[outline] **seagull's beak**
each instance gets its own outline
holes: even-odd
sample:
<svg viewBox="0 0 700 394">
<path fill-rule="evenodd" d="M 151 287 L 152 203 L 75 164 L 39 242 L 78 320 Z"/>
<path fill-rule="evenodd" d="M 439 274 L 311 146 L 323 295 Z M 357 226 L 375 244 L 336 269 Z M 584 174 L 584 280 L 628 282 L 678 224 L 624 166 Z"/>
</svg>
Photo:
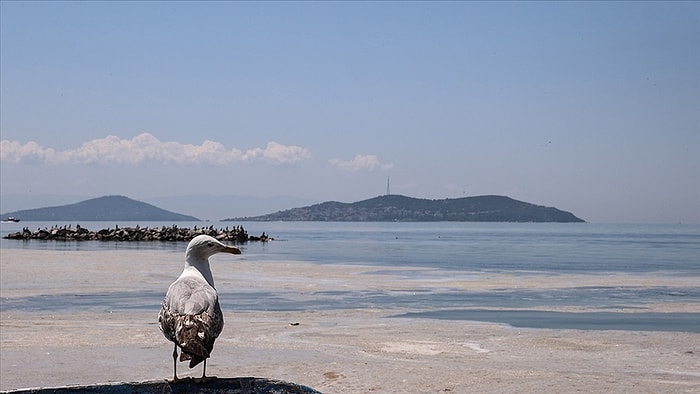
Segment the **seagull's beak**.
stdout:
<svg viewBox="0 0 700 394">
<path fill-rule="evenodd" d="M 227 253 L 236 254 L 241 254 L 241 253 L 240 249 L 236 248 L 236 247 L 225 245 L 223 252 Z"/>
</svg>

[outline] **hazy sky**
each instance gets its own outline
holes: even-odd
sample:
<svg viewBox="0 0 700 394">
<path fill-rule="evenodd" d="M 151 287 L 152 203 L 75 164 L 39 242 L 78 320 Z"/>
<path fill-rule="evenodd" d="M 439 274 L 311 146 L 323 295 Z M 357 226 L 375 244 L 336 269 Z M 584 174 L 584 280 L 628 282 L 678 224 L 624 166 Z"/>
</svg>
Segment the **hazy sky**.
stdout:
<svg viewBox="0 0 700 394">
<path fill-rule="evenodd" d="M 0 3 L 1 26 L 0 59 L 1 194 L 120 195 L 142 200 L 171 195 L 295 196 L 316 201 L 334 200 L 351 202 L 384 194 L 390 176 L 392 193 L 424 198 L 441 198 L 496 194 L 567 210 L 590 222 L 700 222 L 700 2 L 300 2 L 4 2 Z"/>
</svg>

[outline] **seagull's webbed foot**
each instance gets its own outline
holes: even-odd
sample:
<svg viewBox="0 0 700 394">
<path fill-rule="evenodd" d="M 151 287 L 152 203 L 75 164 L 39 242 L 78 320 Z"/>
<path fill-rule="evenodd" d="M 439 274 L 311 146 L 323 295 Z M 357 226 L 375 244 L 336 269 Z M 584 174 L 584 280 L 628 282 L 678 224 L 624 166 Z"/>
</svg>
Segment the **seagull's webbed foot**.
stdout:
<svg viewBox="0 0 700 394">
<path fill-rule="evenodd" d="M 201 378 L 194 380 L 198 383 L 205 383 L 214 380 L 218 379 L 217 378 L 216 376 L 206 376 L 206 359 L 204 360 L 203 369 L 203 373 Z"/>
<path fill-rule="evenodd" d="M 218 379 L 218 377 L 216 376 L 203 376 L 200 378 L 194 378 L 194 381 L 198 383 L 206 383 Z"/>
</svg>

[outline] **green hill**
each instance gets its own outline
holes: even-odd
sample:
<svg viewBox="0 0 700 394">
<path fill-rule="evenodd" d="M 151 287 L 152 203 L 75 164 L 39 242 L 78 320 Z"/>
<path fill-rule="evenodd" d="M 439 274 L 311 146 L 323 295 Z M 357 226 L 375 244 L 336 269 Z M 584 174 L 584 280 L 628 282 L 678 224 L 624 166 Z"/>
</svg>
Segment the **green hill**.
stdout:
<svg viewBox="0 0 700 394">
<path fill-rule="evenodd" d="M 2 214 L 2 218 L 13 216 L 23 221 L 169 221 L 200 221 L 197 218 L 168 211 L 143 202 L 138 201 L 122 196 L 104 196 L 79 202 L 74 204 L 16 211 Z"/>
<path fill-rule="evenodd" d="M 439 221 L 489 222 L 585 222 L 572 214 L 555 208 L 536 205 L 503 196 L 480 196 L 437 200 L 421 199 L 398 195 L 385 195 L 353 203 L 326 202 L 305 207 L 291 209 L 265 215 L 252 217 L 226 219 L 226 220 L 249 221 L 354 221 L 358 222 L 369 221 L 377 222 L 384 221 L 422 222 Z"/>
</svg>

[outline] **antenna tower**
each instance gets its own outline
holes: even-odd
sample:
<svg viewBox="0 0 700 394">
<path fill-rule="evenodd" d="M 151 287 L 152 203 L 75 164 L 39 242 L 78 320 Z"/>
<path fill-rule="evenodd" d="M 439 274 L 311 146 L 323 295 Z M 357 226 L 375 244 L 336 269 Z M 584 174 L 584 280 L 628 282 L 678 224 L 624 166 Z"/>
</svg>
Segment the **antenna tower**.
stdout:
<svg viewBox="0 0 700 394">
<path fill-rule="evenodd" d="M 388 176 L 387 178 L 387 184 L 386 195 L 390 195 L 390 180 Z"/>
</svg>

